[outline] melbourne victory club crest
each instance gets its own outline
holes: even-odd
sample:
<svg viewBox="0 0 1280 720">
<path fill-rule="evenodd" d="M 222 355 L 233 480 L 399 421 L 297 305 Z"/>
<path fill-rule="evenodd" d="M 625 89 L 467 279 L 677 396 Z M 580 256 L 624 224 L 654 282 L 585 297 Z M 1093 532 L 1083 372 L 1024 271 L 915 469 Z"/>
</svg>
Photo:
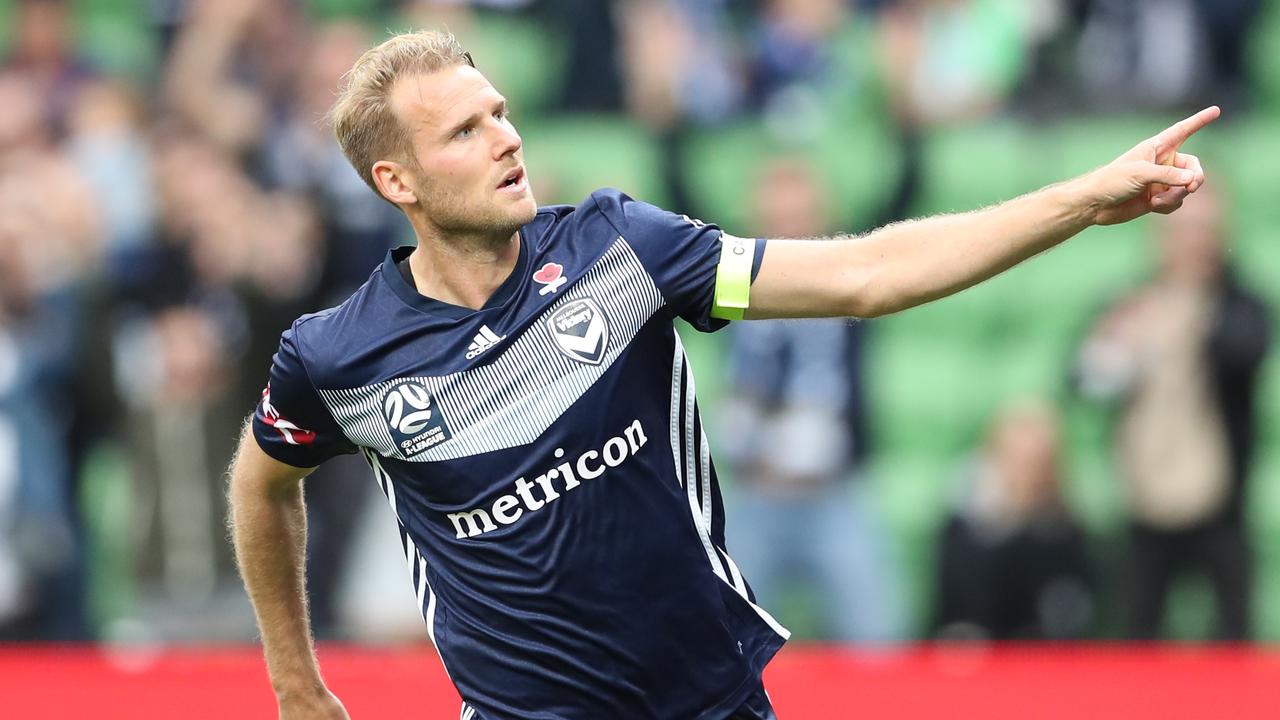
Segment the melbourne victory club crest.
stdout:
<svg viewBox="0 0 1280 720">
<path fill-rule="evenodd" d="M 547 262 L 533 276 L 534 281 L 544 286 L 539 291 L 539 295 L 547 295 L 555 292 L 568 281 L 563 275 L 563 265 L 552 262 Z"/>
<path fill-rule="evenodd" d="M 388 425 L 394 444 L 406 458 L 422 452 L 451 438 L 451 434 L 440 409 L 425 386 L 415 380 L 401 380 L 388 390 L 382 402 L 383 415 Z"/>
<path fill-rule="evenodd" d="M 608 324 L 605 315 L 594 299 L 588 297 L 569 301 L 552 314 L 546 322 L 552 336 L 559 350 L 572 359 L 584 363 L 594 365 L 600 364 L 606 352 L 608 340 Z"/>
</svg>

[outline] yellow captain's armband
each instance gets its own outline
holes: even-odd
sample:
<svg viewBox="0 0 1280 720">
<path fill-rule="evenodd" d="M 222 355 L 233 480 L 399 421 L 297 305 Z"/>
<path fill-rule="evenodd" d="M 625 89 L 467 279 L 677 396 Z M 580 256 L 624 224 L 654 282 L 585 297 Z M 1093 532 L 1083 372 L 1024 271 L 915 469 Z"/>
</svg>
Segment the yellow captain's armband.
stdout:
<svg viewBox="0 0 1280 720">
<path fill-rule="evenodd" d="M 754 241 L 722 233 L 721 239 L 722 245 L 721 254 L 716 273 L 713 307 L 710 314 L 714 318 L 730 320 L 742 320 L 749 303 L 751 276 L 754 254 Z"/>
</svg>

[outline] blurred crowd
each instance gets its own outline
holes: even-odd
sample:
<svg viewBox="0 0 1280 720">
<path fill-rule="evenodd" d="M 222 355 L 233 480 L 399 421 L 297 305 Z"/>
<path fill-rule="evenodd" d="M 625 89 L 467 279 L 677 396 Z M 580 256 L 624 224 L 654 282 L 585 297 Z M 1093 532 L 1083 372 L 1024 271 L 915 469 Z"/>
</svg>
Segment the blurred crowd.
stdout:
<svg viewBox="0 0 1280 720">
<path fill-rule="evenodd" d="M 1253 104 L 1246 53 L 1262 0 L 263 0 L 179 0 L 111 4 L 120 33 L 85 33 L 91 2 L 10 0 L 0 80 L 0 640 L 88 640 L 114 635 L 122 618 L 142 624 L 174 607 L 199 610 L 237 585 L 224 530 L 223 472 L 242 423 L 261 392 L 279 335 L 297 315 L 336 304 L 363 282 L 388 249 L 413 239 L 397 210 L 368 192 L 320 121 L 345 70 L 389 28 L 449 26 L 512 99 L 517 127 L 590 114 L 631 118 L 664 150 L 654 178 L 671 210 L 706 217 L 681 159 L 691 133 L 754 118 L 780 138 L 833 134 L 870 116 L 887 125 L 901 163 L 888 173 L 882 206 L 846 223 L 836 197 L 799 157 L 764 157 L 743 203 L 760 235 L 796 237 L 866 229 L 910 215 L 921 169 L 919 138 L 933 127 L 999 118 L 1194 108 L 1208 99 L 1241 113 Z M 1052 403 L 1032 398 L 1003 409 L 961 476 L 954 514 L 940 525 L 935 615 L 925 628 L 911 628 L 886 538 L 862 489 L 874 421 L 863 402 L 863 347 L 875 341 L 875 323 L 816 322 L 742 324 L 726 333 L 732 377 L 722 455 L 733 476 L 730 546 L 768 605 L 797 606 L 814 621 L 813 637 L 886 642 L 914 636 L 1082 638 L 1094 633 L 1097 578 L 1080 526 L 1063 500 L 1059 421 Z M 1222 264 L 1223 233 L 1206 201 L 1204 212 L 1159 226 L 1166 260 L 1132 296 L 1118 301 L 1083 344 L 1076 385 L 1085 397 L 1123 400 L 1117 454 L 1133 487 L 1134 636 L 1154 637 L 1171 572 L 1190 561 L 1211 570 L 1221 602 L 1222 637 L 1248 638 L 1249 551 L 1240 528 L 1240 494 L 1250 456 L 1251 400 L 1269 326 L 1266 311 Z M 320 636 L 347 636 L 335 599 L 371 485 L 358 468 L 336 461 L 307 484 L 310 518 L 309 590 Z M 786 438 L 794 454 L 760 454 L 759 433 Z M 536 160 L 530 169 L 540 201 L 576 201 L 540 184 Z M 1185 456 L 1161 457 L 1155 438 L 1180 437 Z M 541 42 L 510 42 L 495 29 L 532 28 Z M 537 56 L 488 59 L 485 48 L 527 48 Z M 220 631 L 189 617 L 183 631 L 197 639 Z M 1149 488 L 1179 474 L 1177 499 Z"/>
</svg>

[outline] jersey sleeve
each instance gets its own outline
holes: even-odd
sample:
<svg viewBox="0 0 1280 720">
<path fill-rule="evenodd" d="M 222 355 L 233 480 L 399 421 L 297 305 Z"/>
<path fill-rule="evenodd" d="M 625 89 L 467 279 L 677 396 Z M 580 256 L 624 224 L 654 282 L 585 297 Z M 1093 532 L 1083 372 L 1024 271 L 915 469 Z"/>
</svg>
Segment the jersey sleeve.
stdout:
<svg viewBox="0 0 1280 720">
<path fill-rule="evenodd" d="M 716 297 L 717 271 L 721 264 L 724 244 L 731 241 L 745 242 L 751 254 L 750 275 L 752 279 L 758 270 L 765 246 L 765 240 L 743 240 L 724 233 L 718 226 L 673 213 L 635 199 L 615 190 L 601 190 L 592 195 L 595 202 L 609 222 L 635 253 L 673 311 L 700 331 L 711 332 L 724 327 L 728 322 L 725 315 L 712 312 Z"/>
<path fill-rule="evenodd" d="M 299 350 L 298 323 L 284 333 L 272 363 L 269 382 L 255 411 L 252 423 L 254 435 L 260 447 L 271 457 L 295 467 L 308 468 L 317 466 L 335 455 L 355 453 L 357 449 L 345 436 L 317 393 L 304 364 Z"/>
</svg>

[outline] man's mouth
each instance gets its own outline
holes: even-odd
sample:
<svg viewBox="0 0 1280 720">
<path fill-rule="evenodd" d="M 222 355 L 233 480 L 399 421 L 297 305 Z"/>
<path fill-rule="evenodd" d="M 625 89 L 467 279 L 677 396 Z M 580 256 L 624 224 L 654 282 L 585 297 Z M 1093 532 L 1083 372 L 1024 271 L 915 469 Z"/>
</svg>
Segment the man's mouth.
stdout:
<svg viewBox="0 0 1280 720">
<path fill-rule="evenodd" d="M 516 187 L 522 185 L 525 174 L 523 166 L 517 166 L 504 176 L 502 182 L 498 185 L 498 189 L 504 189 Z"/>
</svg>

